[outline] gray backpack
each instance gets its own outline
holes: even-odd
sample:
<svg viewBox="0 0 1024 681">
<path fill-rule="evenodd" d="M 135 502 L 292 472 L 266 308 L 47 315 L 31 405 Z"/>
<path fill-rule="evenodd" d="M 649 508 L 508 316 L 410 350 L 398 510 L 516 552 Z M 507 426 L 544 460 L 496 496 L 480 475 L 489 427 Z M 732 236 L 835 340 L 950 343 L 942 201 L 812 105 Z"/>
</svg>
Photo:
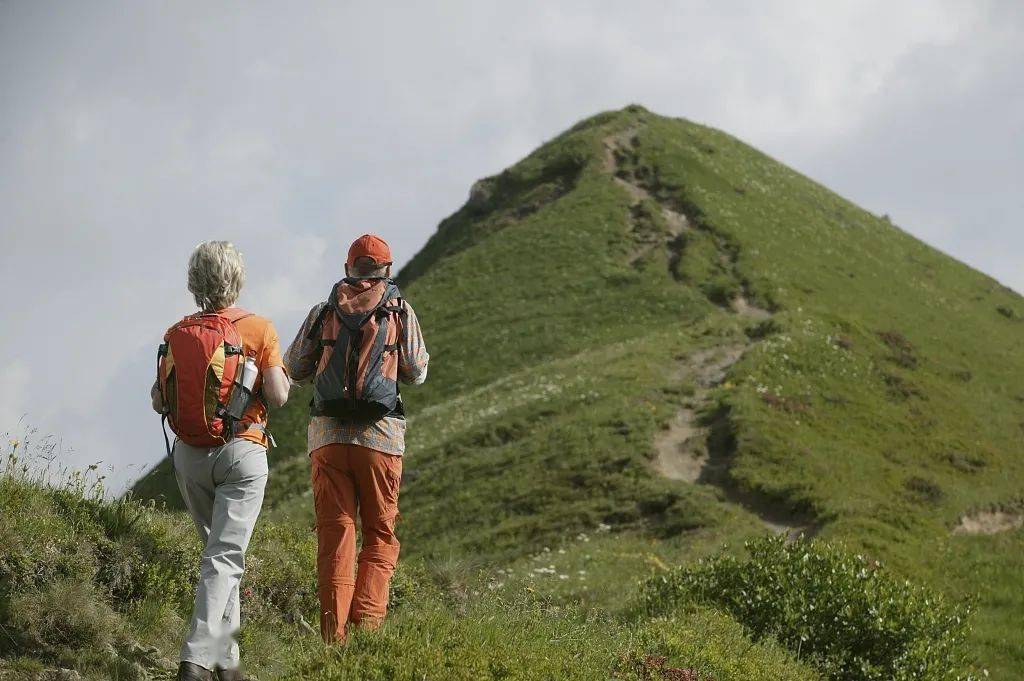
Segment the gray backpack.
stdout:
<svg viewBox="0 0 1024 681">
<path fill-rule="evenodd" d="M 405 305 L 397 286 L 392 279 L 348 277 L 335 284 L 307 337 L 320 343 L 321 355 L 313 385 L 314 389 L 310 412 L 315 416 L 333 416 L 360 422 L 372 422 L 387 416 L 405 417 L 397 381 L 400 347 L 400 337 L 404 321 Z"/>
</svg>

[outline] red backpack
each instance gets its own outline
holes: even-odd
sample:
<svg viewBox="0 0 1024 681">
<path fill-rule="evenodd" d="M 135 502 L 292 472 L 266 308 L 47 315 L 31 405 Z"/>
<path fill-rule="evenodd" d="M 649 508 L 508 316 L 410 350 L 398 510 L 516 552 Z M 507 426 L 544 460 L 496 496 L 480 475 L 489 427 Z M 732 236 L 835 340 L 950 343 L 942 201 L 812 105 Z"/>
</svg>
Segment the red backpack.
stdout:
<svg viewBox="0 0 1024 681">
<path fill-rule="evenodd" d="M 205 312 L 187 316 L 168 330 L 159 349 L 157 366 L 158 382 L 165 409 L 164 417 L 178 438 L 187 444 L 198 447 L 214 447 L 224 444 L 234 436 L 234 423 L 241 419 L 253 393 L 235 381 L 241 376 L 245 351 L 235 323 L 253 314 L 237 308 L 230 308 L 219 312 Z M 247 393 L 243 399 L 232 399 L 233 392 L 240 389 Z M 172 448 L 167 440 L 168 455 Z"/>
</svg>

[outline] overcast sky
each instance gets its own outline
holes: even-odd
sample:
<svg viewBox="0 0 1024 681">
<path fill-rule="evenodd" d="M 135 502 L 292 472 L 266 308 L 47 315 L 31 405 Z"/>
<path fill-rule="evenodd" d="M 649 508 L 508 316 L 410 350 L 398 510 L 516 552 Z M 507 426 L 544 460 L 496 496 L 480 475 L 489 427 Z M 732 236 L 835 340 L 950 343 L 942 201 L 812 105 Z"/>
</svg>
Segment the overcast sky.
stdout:
<svg viewBox="0 0 1024 681">
<path fill-rule="evenodd" d="M 1024 291 L 1024 191 L 1024 2 L 568 2 L 360 3 L 62 2 L 0 0 L 0 431 L 15 435 L 27 425 L 62 438 L 66 462 L 79 466 L 103 460 L 117 488 L 164 456 L 158 420 L 147 407 L 157 345 L 166 326 L 193 308 L 184 284 L 184 265 L 194 244 L 210 238 L 234 240 L 247 259 L 249 282 L 240 303 L 274 319 L 286 343 L 306 309 L 337 279 L 349 241 L 367 230 L 388 238 L 400 265 L 416 252 L 443 217 L 460 207 L 473 180 L 499 171 L 584 116 L 636 102 L 658 113 L 687 118 L 729 131 L 932 244 Z"/>
</svg>

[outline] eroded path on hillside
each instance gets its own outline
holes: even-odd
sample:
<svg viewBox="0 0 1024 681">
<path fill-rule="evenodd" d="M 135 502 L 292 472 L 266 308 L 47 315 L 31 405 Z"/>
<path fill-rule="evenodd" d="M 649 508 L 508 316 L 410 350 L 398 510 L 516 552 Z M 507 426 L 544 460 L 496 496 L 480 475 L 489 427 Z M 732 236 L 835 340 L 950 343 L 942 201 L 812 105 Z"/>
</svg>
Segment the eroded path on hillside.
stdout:
<svg viewBox="0 0 1024 681">
<path fill-rule="evenodd" d="M 713 485 L 724 491 L 726 498 L 756 515 L 769 531 L 794 539 L 801 535 L 812 536 L 815 527 L 756 495 L 740 490 L 729 478 L 730 455 L 715 444 L 714 423 L 702 421 L 708 409 L 710 392 L 724 381 L 729 371 L 757 341 L 745 339 L 694 352 L 681 361 L 672 378 L 694 384 L 694 393 L 655 440 L 654 468 L 668 478 L 694 484 Z M 682 255 L 686 232 L 695 229 L 694 223 L 679 209 L 651 193 L 644 185 L 651 179 L 638 177 L 633 167 L 636 161 L 637 128 L 630 128 L 605 138 L 604 170 L 634 199 L 629 209 L 633 235 L 639 247 L 628 257 L 631 267 L 660 247 L 666 249 L 670 272 L 678 278 L 676 267 Z M 750 321 L 763 321 L 772 318 L 772 312 L 753 304 L 741 293 L 729 301 L 728 311 Z M 656 205 L 667 228 L 667 234 L 649 233 L 638 228 L 644 202 Z M 731 266 L 735 264 L 726 253 L 720 253 L 723 265 Z"/>
<path fill-rule="evenodd" d="M 655 438 L 655 468 L 666 477 L 696 484 L 711 464 L 707 445 L 708 427 L 698 424 L 698 409 L 706 402 L 707 392 L 722 382 L 729 368 L 741 358 L 747 348 L 743 345 L 728 345 L 698 351 L 689 356 L 675 373 L 673 378 L 680 381 L 692 380 L 696 388 L 691 402 L 679 410 L 666 429 Z"/>
<path fill-rule="evenodd" d="M 694 227 L 683 213 L 659 201 L 640 183 L 631 170 L 627 169 L 628 160 L 635 157 L 636 137 L 636 128 L 629 128 L 605 139 L 604 171 L 611 174 L 616 183 L 630 194 L 634 200 L 631 206 L 631 218 L 634 225 L 634 237 L 638 242 L 638 249 L 629 257 L 629 265 L 634 266 L 658 247 L 663 247 L 668 251 L 669 267 L 673 269 L 680 256 L 682 245 L 682 235 Z M 645 234 L 636 229 L 636 223 L 642 205 L 646 200 L 657 204 L 661 215 L 668 229 L 668 235 Z"/>
<path fill-rule="evenodd" d="M 724 491 L 727 500 L 741 506 L 758 517 L 768 530 L 792 540 L 800 536 L 812 536 L 816 529 L 812 524 L 754 494 L 744 492 L 733 483 L 729 475 L 731 452 L 724 449 L 716 437 L 714 415 L 709 416 L 710 392 L 724 381 L 730 368 L 756 343 L 749 341 L 742 343 L 734 343 L 696 351 L 681 361 L 674 378 L 694 384 L 694 393 L 680 409 L 667 427 L 655 437 L 654 468 L 668 478 L 694 484 L 712 485 Z M 748 316 L 759 320 L 764 310 Z"/>
</svg>

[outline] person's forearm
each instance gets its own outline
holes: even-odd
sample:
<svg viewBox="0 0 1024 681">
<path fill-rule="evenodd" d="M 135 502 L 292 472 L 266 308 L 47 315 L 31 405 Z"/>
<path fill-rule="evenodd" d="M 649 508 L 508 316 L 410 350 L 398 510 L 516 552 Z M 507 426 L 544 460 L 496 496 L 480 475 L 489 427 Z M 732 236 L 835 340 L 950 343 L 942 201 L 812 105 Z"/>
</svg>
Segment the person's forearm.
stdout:
<svg viewBox="0 0 1024 681">
<path fill-rule="evenodd" d="M 311 360 L 303 361 L 298 361 L 294 359 L 294 355 L 290 347 L 284 358 L 285 367 L 290 385 L 295 386 L 306 385 L 311 380 L 315 373 L 315 362 Z"/>
<path fill-rule="evenodd" d="M 283 361 L 290 385 L 305 385 L 314 375 L 320 356 L 320 348 L 319 343 L 309 338 L 310 331 L 321 311 L 323 304 L 318 304 L 311 309 L 305 321 L 284 354 Z"/>
<path fill-rule="evenodd" d="M 287 401 L 289 395 L 291 383 L 283 367 L 275 366 L 267 369 L 263 382 L 263 393 L 268 407 L 276 409 L 282 407 Z"/>
</svg>

